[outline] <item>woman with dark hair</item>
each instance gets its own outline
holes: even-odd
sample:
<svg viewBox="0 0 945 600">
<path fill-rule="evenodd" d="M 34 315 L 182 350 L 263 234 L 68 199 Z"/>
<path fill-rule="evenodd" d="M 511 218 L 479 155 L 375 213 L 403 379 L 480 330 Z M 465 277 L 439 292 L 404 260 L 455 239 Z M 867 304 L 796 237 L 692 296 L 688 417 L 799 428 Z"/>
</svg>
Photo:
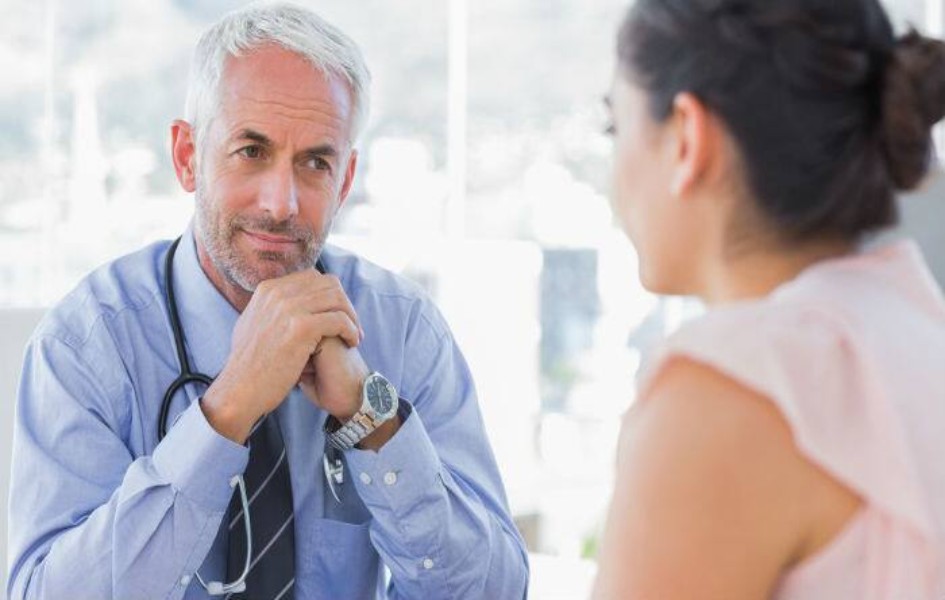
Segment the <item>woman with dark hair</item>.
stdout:
<svg viewBox="0 0 945 600">
<path fill-rule="evenodd" d="M 601 551 L 596 598 L 641 599 L 808 599 L 945 600 L 945 301 L 912 241 L 877 246 L 872 236 L 896 221 L 895 192 L 918 187 L 933 159 L 931 129 L 945 114 L 945 44 L 911 32 L 898 39 L 877 0 L 637 0 L 618 34 L 619 69 L 609 98 L 615 139 L 617 217 L 638 251 L 643 284 L 656 293 L 699 296 L 709 312 L 673 335 L 642 377 L 639 399 L 625 419 L 619 446 L 617 479 Z"/>
</svg>

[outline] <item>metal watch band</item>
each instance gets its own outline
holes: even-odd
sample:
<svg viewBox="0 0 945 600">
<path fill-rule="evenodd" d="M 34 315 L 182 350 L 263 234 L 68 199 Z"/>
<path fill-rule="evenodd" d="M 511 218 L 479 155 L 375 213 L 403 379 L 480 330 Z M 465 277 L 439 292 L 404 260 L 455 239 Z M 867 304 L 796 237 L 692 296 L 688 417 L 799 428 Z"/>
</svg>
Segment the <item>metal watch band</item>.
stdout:
<svg viewBox="0 0 945 600">
<path fill-rule="evenodd" d="M 340 450 L 347 450 L 353 447 L 377 428 L 379 424 L 370 416 L 360 411 L 345 423 L 341 424 L 334 417 L 330 417 L 329 423 L 331 427 L 337 424 L 341 426 L 333 431 L 329 431 L 326 437 L 331 445 Z"/>
</svg>

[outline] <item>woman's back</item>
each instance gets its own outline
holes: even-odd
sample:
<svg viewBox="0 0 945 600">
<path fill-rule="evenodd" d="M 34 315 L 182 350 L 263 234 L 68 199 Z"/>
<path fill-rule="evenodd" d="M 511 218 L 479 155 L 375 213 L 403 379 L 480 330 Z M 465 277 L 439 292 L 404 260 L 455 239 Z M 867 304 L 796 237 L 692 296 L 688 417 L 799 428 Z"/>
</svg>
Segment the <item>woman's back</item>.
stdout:
<svg viewBox="0 0 945 600">
<path fill-rule="evenodd" d="M 645 402 L 648 388 L 673 357 L 683 357 L 706 365 L 772 401 L 788 424 L 800 454 L 863 499 L 863 507 L 828 545 L 787 572 L 776 595 L 778 599 L 854 598 L 939 600 L 945 591 L 945 503 L 935 500 L 945 497 L 945 382 L 945 303 L 913 244 L 903 243 L 815 264 L 765 298 L 720 307 L 684 327 L 669 340 L 642 382 L 641 396 Z"/>
</svg>

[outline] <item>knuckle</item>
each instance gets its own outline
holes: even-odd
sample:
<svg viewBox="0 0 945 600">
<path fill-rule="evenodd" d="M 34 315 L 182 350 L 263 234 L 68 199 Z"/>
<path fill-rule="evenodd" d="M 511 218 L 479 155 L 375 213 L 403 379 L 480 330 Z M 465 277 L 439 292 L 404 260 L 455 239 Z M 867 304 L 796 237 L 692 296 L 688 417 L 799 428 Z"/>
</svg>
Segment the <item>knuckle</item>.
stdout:
<svg viewBox="0 0 945 600">
<path fill-rule="evenodd" d="M 339 312 L 335 312 L 333 315 L 333 319 L 336 330 L 339 334 L 347 332 L 349 329 L 349 320 L 347 316 L 343 313 Z"/>
<path fill-rule="evenodd" d="M 350 304 L 348 299 L 344 291 L 340 289 L 335 289 L 333 293 L 334 295 L 334 301 L 338 303 L 340 307 L 350 308 Z"/>
</svg>

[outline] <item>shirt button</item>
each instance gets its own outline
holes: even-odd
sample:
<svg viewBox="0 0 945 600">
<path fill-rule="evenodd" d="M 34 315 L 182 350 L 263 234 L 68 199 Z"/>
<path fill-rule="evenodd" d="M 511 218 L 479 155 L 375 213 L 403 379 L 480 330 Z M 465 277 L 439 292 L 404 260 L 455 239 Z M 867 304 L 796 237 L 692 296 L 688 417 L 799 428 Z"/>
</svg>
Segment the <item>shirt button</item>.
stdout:
<svg viewBox="0 0 945 600">
<path fill-rule="evenodd" d="M 393 486 L 397 481 L 397 474 L 391 470 L 384 475 L 384 483 L 389 486 Z"/>
<path fill-rule="evenodd" d="M 434 562 L 433 560 L 429 558 L 425 558 L 422 563 L 424 568 L 424 569 L 429 570 L 433 568 L 434 566 Z"/>
<path fill-rule="evenodd" d="M 180 581 L 180 585 L 185 586 L 189 585 L 191 581 L 191 576 L 189 575 L 185 575 L 181 577 Z"/>
<path fill-rule="evenodd" d="M 372 484 L 372 479 L 368 473 L 362 472 L 359 477 L 363 484 L 368 485 Z"/>
</svg>

